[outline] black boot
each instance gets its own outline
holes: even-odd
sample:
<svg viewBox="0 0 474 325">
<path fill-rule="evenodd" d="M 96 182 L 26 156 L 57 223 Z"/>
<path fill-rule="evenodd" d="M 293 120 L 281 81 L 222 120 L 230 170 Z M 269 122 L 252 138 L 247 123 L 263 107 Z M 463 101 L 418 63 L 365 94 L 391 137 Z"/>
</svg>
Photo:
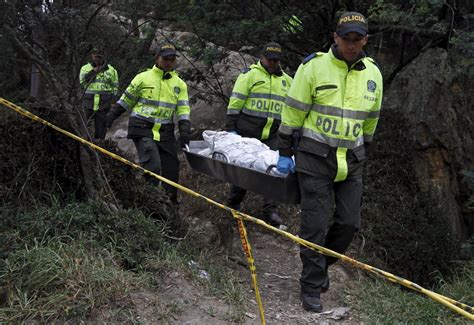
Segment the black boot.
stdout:
<svg viewBox="0 0 474 325">
<path fill-rule="evenodd" d="M 246 192 L 246 190 L 233 185 L 232 184 L 231 189 L 229 195 L 226 202 L 226 205 L 231 208 L 236 210 L 240 210 L 240 205 L 241 203 L 244 199 Z"/>
<path fill-rule="evenodd" d="M 264 216 L 263 220 L 272 226 L 276 227 L 278 228 L 282 223 L 282 218 L 275 212 L 271 212 L 269 213 L 264 215 Z"/>
<path fill-rule="evenodd" d="M 330 284 L 329 275 L 327 275 L 326 279 L 322 285 L 321 288 L 321 293 L 323 293 L 327 292 L 330 286 Z"/>
<path fill-rule="evenodd" d="M 300 297 L 304 310 L 317 313 L 321 313 L 323 308 L 321 302 L 320 297 L 320 293 L 310 293 L 300 292 Z"/>
</svg>

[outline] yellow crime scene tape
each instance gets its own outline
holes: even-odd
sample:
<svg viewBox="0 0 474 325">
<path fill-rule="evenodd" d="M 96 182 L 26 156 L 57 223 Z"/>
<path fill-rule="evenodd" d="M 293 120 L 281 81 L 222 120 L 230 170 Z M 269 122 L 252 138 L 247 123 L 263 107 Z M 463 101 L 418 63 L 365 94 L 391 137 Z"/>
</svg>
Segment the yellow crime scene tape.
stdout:
<svg viewBox="0 0 474 325">
<path fill-rule="evenodd" d="M 250 221 L 290 239 L 295 242 L 319 253 L 337 258 L 354 266 L 420 293 L 447 307 L 469 319 L 474 321 L 474 308 L 470 306 L 422 287 L 417 284 L 395 275 L 356 260 L 344 255 L 315 244 L 300 238 L 290 233 L 274 227 L 257 218 L 230 208 L 199 193 L 185 187 L 150 171 L 126 159 L 80 137 L 58 127 L 22 108 L 0 97 L 0 103 L 6 107 L 11 109 L 26 117 L 55 129 L 55 130 L 123 163 L 152 176 L 190 195 L 204 200 L 213 205 L 230 212 L 237 221 L 243 248 L 246 255 L 260 314 L 261 323 L 266 324 L 264 316 L 264 311 L 257 283 L 256 269 L 245 227 L 243 220 Z"/>
<path fill-rule="evenodd" d="M 254 291 L 256 296 L 256 300 L 259 308 L 260 317 L 262 324 L 265 324 L 264 310 L 260 294 L 258 287 L 257 278 L 256 268 L 254 264 L 254 260 L 251 252 L 251 248 L 250 243 L 248 239 L 247 232 L 243 221 L 240 217 L 237 211 L 231 210 L 232 214 L 234 218 L 236 218 L 238 225 L 240 237 L 242 242 L 242 246 L 245 254 L 247 258 L 249 267 L 251 274 Z"/>
</svg>

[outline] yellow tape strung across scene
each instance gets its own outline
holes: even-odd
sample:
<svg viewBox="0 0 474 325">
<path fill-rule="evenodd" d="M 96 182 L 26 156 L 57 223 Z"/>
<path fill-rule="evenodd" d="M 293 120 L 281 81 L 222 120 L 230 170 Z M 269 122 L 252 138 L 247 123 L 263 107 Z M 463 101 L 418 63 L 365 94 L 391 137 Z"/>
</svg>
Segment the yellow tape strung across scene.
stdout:
<svg viewBox="0 0 474 325">
<path fill-rule="evenodd" d="M 136 164 L 131 162 L 124 158 L 106 150 L 88 141 L 58 127 L 46 121 L 24 109 L 0 97 L 0 104 L 13 110 L 26 117 L 50 127 L 113 158 L 154 177 L 188 194 L 202 199 L 213 205 L 230 212 L 234 215 L 243 220 L 250 221 L 277 233 L 292 240 L 297 243 L 325 255 L 335 257 L 354 266 L 372 273 L 376 275 L 387 279 L 392 282 L 397 283 L 415 291 L 421 293 L 442 304 L 471 320 L 474 320 L 474 308 L 424 288 L 414 283 L 390 273 L 368 265 L 336 252 L 302 239 L 292 234 L 269 225 L 263 221 L 230 208 L 203 195 L 165 178 L 160 175 L 151 172 Z M 266 322 L 262 319 L 262 323 Z"/>
<path fill-rule="evenodd" d="M 235 211 L 231 211 L 233 216 L 237 221 L 238 224 L 240 237 L 242 242 L 242 246 L 248 261 L 248 265 L 250 270 L 257 303 L 259 308 L 261 323 L 266 324 L 264 315 L 264 311 L 262 302 L 258 287 L 256 269 L 254 262 L 253 256 L 252 256 L 250 243 L 248 239 L 247 232 L 243 220 L 239 217 L 238 213 L 234 210 Z"/>
</svg>

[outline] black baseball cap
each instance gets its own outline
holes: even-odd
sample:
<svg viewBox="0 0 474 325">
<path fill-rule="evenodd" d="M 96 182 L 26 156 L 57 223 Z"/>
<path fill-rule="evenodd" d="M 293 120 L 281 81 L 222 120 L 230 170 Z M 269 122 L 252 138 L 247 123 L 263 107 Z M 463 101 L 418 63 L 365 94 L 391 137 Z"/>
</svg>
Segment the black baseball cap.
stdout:
<svg viewBox="0 0 474 325">
<path fill-rule="evenodd" d="M 362 36 L 366 36 L 368 32 L 368 26 L 366 18 L 361 14 L 357 12 L 347 12 L 343 14 L 339 18 L 336 29 L 337 36 L 343 36 L 350 32 L 355 32 L 361 34 Z"/>
<path fill-rule="evenodd" d="M 173 56 L 178 56 L 176 50 L 175 46 L 169 43 L 168 43 L 161 45 L 159 49 L 158 50 L 157 55 L 162 56 L 160 57 Z"/>
<path fill-rule="evenodd" d="M 102 52 L 101 48 L 100 48 L 96 46 L 97 47 L 93 47 L 90 51 L 90 54 L 99 55 L 97 56 L 102 56 Z"/>
<path fill-rule="evenodd" d="M 275 42 L 270 42 L 265 45 L 262 52 L 262 55 L 268 59 L 281 59 L 282 51 L 281 45 Z"/>
</svg>

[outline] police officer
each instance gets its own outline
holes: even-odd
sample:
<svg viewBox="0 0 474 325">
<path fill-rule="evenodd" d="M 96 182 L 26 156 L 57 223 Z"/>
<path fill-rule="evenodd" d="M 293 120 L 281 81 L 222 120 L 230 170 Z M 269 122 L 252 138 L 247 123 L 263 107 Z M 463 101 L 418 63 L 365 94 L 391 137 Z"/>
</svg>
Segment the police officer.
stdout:
<svg viewBox="0 0 474 325">
<path fill-rule="evenodd" d="M 362 190 L 362 167 L 367 147 L 372 140 L 379 116 L 382 99 L 382 78 L 380 70 L 373 60 L 365 55 L 363 48 L 368 40 L 368 25 L 364 16 L 356 12 L 347 12 L 339 18 L 336 31 L 333 35 L 335 43 L 327 53 L 315 53 L 307 57 L 299 67 L 287 96 L 286 105 L 282 114 L 282 123 L 279 129 L 279 153 L 278 170 L 284 173 L 295 167 L 298 174 L 301 194 L 301 224 L 300 237 L 309 241 L 340 253 L 345 252 L 359 227 Z M 303 268 L 300 279 L 302 305 L 306 311 L 321 312 L 323 307 L 319 296 L 329 288 L 328 267 L 337 260 L 320 254 L 301 246 L 300 253 Z M 299 142 L 296 150 L 296 167 L 291 158 L 294 132 L 299 132 Z M 326 234 L 330 215 L 335 205 L 334 220 Z"/>
<path fill-rule="evenodd" d="M 272 42 L 265 45 L 259 61 L 243 71 L 238 77 L 234 85 L 227 110 L 226 128 L 228 132 L 232 132 L 245 137 L 257 138 L 274 150 L 277 150 L 277 132 L 281 119 L 281 112 L 285 102 L 286 94 L 293 79 L 281 70 L 280 63 L 282 48 L 278 43 Z M 276 211 L 277 204 L 265 197 L 263 211 L 263 220 L 274 226 L 279 226 L 283 221 Z M 228 206 L 238 210 L 247 190 L 232 185 L 227 202 Z"/>
<path fill-rule="evenodd" d="M 119 83 L 118 74 L 113 66 L 105 62 L 103 55 L 98 48 L 91 49 L 91 62 L 83 66 L 80 71 L 80 83 L 85 91 L 83 98 L 83 108 L 86 114 L 86 118 L 88 122 L 93 118 L 95 127 L 94 138 L 99 139 L 105 139 L 106 131 L 106 116 L 116 95 L 117 97 Z"/>
<path fill-rule="evenodd" d="M 127 109 L 131 111 L 128 127 L 128 138 L 133 139 L 138 153 L 140 163 L 142 167 L 173 181 L 178 183 L 179 175 L 178 145 L 174 133 L 175 125 L 173 120 L 177 119 L 180 136 L 179 146 L 183 147 L 189 143 L 189 139 L 191 124 L 189 119 L 190 115 L 190 109 L 188 97 L 187 85 L 178 75 L 174 69 L 176 64 L 177 53 L 175 47 L 171 44 L 164 44 L 159 49 L 155 57 L 155 66 L 137 75 L 131 82 L 117 103 L 112 108 L 107 118 L 108 128 L 116 118 Z M 169 194 L 171 201 L 177 204 L 177 189 L 167 184 L 163 185 Z M 149 182 L 156 184 L 161 183 L 156 178 L 146 175 Z"/>
</svg>

